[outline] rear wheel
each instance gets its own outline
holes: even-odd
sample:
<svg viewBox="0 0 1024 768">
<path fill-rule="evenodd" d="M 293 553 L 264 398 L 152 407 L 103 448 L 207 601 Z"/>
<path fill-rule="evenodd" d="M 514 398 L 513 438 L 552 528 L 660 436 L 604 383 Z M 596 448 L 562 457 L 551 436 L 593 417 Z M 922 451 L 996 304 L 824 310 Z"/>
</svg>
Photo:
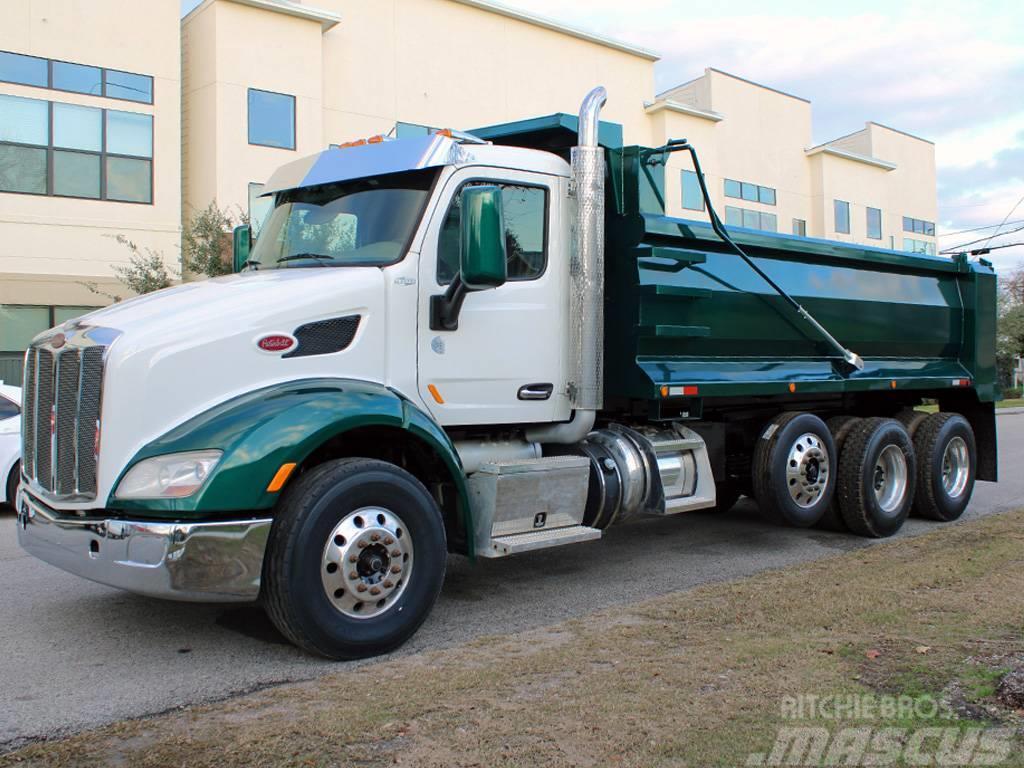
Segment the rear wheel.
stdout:
<svg viewBox="0 0 1024 768">
<path fill-rule="evenodd" d="M 837 466 L 842 460 L 843 448 L 847 438 L 854 427 L 862 421 L 859 417 L 848 415 L 830 417 L 826 424 L 833 438 L 837 460 Z M 817 525 L 822 529 L 840 532 L 848 532 L 849 528 L 843 519 L 839 506 L 837 496 L 833 496 L 832 501 Z"/>
<path fill-rule="evenodd" d="M 6 485 L 5 489 L 7 504 L 16 509 L 17 492 L 20 482 L 20 461 L 14 463 L 14 465 L 6 481 Z"/>
<path fill-rule="evenodd" d="M 939 521 L 950 521 L 958 519 L 967 507 L 974 488 L 976 459 L 976 447 L 973 431 L 964 417 L 954 413 L 937 413 L 927 417 L 920 426 L 914 438 L 914 444 L 917 457 L 917 487 L 913 511 L 915 515 Z"/>
<path fill-rule="evenodd" d="M 852 532 L 874 538 L 890 536 L 900 529 L 907 517 L 913 501 L 916 473 L 914 449 L 904 426 L 898 420 L 883 418 L 866 418 L 853 428 L 846 440 L 839 466 L 838 499 L 843 520 Z"/>
<path fill-rule="evenodd" d="M 443 582 L 446 559 L 446 546 L 443 519 L 433 498 L 415 477 L 395 465 L 371 459 L 343 459 L 319 466 L 301 477 L 279 502 L 264 561 L 261 599 L 269 616 L 284 636 L 303 649 L 334 659 L 351 659 L 384 653 L 399 646 L 415 632 L 429 614 Z"/>
<path fill-rule="evenodd" d="M 752 477 L 755 497 L 763 514 L 773 522 L 800 527 L 808 527 L 818 522 L 831 502 L 835 484 L 832 477 L 836 463 L 835 447 L 831 434 L 823 421 L 813 414 L 789 412 L 781 414 L 769 423 L 758 439 L 753 458 Z"/>
</svg>

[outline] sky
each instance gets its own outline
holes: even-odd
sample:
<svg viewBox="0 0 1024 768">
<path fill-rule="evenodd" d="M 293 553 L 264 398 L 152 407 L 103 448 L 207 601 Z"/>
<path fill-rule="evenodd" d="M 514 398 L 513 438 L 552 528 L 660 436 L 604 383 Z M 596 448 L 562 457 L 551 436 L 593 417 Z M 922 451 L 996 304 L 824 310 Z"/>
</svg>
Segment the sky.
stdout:
<svg viewBox="0 0 1024 768">
<path fill-rule="evenodd" d="M 958 234 L 965 230 L 999 224 L 1007 216 L 1003 231 L 1022 227 L 1020 232 L 995 236 L 988 245 L 1024 241 L 1024 34 L 1024 3 L 1001 0 L 859 0 L 855 3 L 832 0 L 731 0 L 697 3 L 668 0 L 500 0 L 504 4 L 654 50 L 663 57 L 655 66 L 658 92 L 702 74 L 708 65 L 812 100 L 816 144 L 860 129 L 870 119 L 936 142 L 940 250 L 995 233 L 996 227 Z M 988 256 L 1002 272 L 1024 262 L 1024 245 L 994 251 Z M 183 10 L 198 1 L 183 0 Z"/>
</svg>

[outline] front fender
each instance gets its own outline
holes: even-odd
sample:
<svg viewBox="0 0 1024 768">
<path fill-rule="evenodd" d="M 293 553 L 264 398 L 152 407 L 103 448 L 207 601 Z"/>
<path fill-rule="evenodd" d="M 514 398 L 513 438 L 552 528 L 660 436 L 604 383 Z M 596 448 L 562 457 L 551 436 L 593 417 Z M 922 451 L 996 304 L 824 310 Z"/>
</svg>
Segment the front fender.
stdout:
<svg viewBox="0 0 1024 768">
<path fill-rule="evenodd" d="M 275 385 L 234 398 L 192 418 L 145 446 L 122 471 L 118 484 L 130 467 L 151 456 L 205 449 L 219 449 L 225 454 L 200 492 L 183 499 L 123 500 L 115 498 L 116 483 L 108 501 L 108 508 L 166 517 L 167 513 L 186 517 L 272 508 L 280 494 L 265 490 L 281 465 L 291 462 L 301 464 L 316 448 L 328 440 L 352 429 L 370 426 L 385 426 L 403 429 L 430 446 L 446 467 L 457 490 L 462 516 L 472 534 L 464 473 L 457 453 L 446 433 L 415 405 L 388 388 L 372 382 L 338 379 L 310 379 Z"/>
</svg>

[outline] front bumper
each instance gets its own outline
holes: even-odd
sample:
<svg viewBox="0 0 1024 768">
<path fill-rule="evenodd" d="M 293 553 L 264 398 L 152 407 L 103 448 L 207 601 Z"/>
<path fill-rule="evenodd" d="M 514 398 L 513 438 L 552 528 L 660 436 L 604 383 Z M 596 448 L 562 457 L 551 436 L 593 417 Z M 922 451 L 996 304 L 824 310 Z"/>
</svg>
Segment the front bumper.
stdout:
<svg viewBox="0 0 1024 768">
<path fill-rule="evenodd" d="M 115 519 L 62 517 L 22 488 L 17 499 L 17 523 L 19 544 L 29 553 L 70 573 L 107 585 L 149 596 L 178 600 L 209 602 L 251 602 L 258 598 L 263 557 L 272 520 L 266 519 L 193 523 L 134 521 Z"/>
</svg>

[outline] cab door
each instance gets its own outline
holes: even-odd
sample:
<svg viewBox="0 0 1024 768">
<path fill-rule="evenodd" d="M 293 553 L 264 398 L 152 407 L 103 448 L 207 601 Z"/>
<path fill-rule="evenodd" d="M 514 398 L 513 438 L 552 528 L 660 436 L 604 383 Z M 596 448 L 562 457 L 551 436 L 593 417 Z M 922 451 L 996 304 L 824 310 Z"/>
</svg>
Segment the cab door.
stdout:
<svg viewBox="0 0 1024 768">
<path fill-rule="evenodd" d="M 421 254 L 418 338 L 418 386 L 420 395 L 440 424 L 450 425 L 542 423 L 569 418 L 566 375 L 568 258 L 565 252 L 566 234 L 560 203 L 566 192 L 566 179 L 555 176 L 497 169 L 465 168 L 452 175 L 445 185 L 427 230 Z M 471 292 L 463 303 L 456 331 L 435 330 L 430 327 L 430 296 L 443 293 L 459 268 L 460 195 L 464 186 L 481 184 L 501 187 L 508 269 L 508 282 L 497 288 Z"/>
</svg>

